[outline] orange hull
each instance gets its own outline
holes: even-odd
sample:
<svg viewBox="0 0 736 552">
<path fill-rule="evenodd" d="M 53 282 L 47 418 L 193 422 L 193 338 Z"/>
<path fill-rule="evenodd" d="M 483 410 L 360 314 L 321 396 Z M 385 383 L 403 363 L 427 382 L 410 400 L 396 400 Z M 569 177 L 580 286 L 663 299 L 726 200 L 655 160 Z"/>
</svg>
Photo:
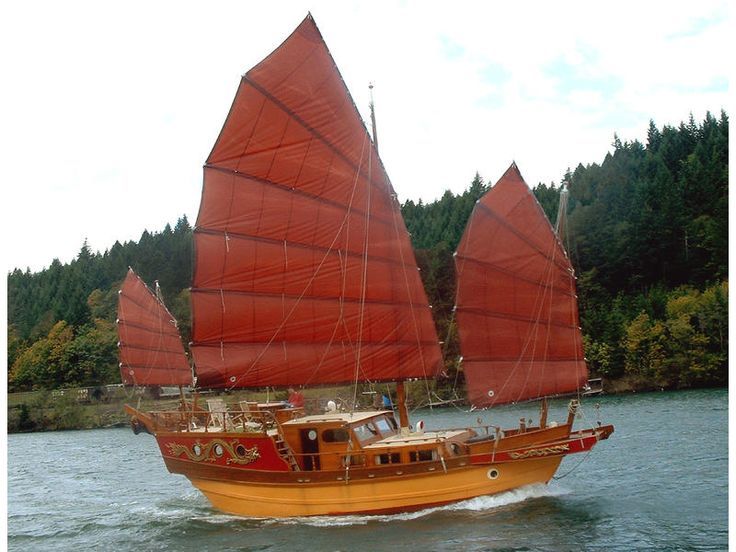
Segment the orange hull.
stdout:
<svg viewBox="0 0 736 552">
<path fill-rule="evenodd" d="M 571 432 L 569 423 L 477 435 L 473 430 L 447 430 L 440 432 L 394 433 L 388 436 L 376 435 L 360 445 L 358 430 L 368 422 L 385 429 L 389 414 L 381 411 L 350 414 L 337 413 L 295 418 L 267 431 L 221 430 L 210 431 L 179 429 L 181 413 L 141 413 L 128 406 L 135 428 L 143 428 L 155 436 L 169 472 L 183 474 L 204 494 L 215 508 L 230 514 L 252 517 L 292 517 L 392 513 L 410 511 L 507 491 L 527 485 L 549 482 L 565 455 L 590 450 L 600 439 L 606 439 L 613 431 L 612 425 Z M 303 444 L 298 437 L 312 434 L 315 442 L 319 433 L 320 450 L 289 449 L 282 435 L 298 445 Z M 355 447 L 351 448 L 345 440 L 336 442 L 338 428 L 346 438 L 350 429 Z"/>
<path fill-rule="evenodd" d="M 281 484 L 256 484 L 248 482 L 217 481 L 191 478 L 191 483 L 204 494 L 215 508 L 230 514 L 254 517 L 294 517 L 327 515 L 380 514 L 409 511 L 465 500 L 470 498 L 502 492 L 530 484 L 549 482 L 562 460 L 560 456 L 507 463 L 478 466 L 467 466 L 453 470 L 403 476 L 381 480 L 367 480 L 346 482 Z"/>
</svg>

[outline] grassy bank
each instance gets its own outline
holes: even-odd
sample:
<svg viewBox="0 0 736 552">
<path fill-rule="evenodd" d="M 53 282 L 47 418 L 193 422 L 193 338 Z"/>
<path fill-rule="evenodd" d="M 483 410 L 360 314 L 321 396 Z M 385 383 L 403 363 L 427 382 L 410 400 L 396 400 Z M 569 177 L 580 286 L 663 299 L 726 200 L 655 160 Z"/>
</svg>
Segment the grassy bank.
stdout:
<svg viewBox="0 0 736 552">
<path fill-rule="evenodd" d="M 44 431 L 87 429 L 127 426 L 129 421 L 123 407 L 127 403 L 143 410 L 175 410 L 179 404 L 177 395 L 154 399 L 143 390 L 119 388 L 116 392 L 107 394 L 101 397 L 88 396 L 75 389 L 59 391 L 40 391 L 8 394 L 8 433 Z M 324 389 L 308 389 L 304 391 L 308 407 L 315 411 L 323 407 L 327 399 L 334 399 L 344 407 L 352 403 L 354 392 L 351 386 Z M 206 408 L 206 399 L 218 396 L 223 397 L 230 406 L 244 400 L 263 402 L 269 400 L 286 400 L 287 391 L 267 392 L 236 391 L 205 394 L 200 399 L 200 404 Z M 616 394 L 636 392 L 659 391 L 663 389 L 644 379 L 631 377 L 604 381 L 603 387 L 605 394 Z M 410 382 L 407 387 L 410 408 L 426 404 L 426 389 L 423 382 Z M 357 399 L 360 407 L 371 406 L 374 397 L 369 390 L 359 389 Z M 435 389 L 437 398 L 450 398 L 455 395 L 448 389 Z M 387 393 L 388 386 L 381 384 L 374 389 L 378 394 Z"/>
</svg>

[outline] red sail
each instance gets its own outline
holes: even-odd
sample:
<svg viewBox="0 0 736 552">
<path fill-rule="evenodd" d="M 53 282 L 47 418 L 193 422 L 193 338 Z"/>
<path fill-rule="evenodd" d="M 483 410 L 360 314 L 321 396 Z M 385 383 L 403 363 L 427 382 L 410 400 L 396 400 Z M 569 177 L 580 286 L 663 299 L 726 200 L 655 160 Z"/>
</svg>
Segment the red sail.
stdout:
<svg viewBox="0 0 736 552">
<path fill-rule="evenodd" d="M 441 355 L 431 314 L 396 196 L 366 129 L 314 21 L 309 15 L 282 45 L 243 77 L 224 127 L 205 166 L 203 195 L 195 233 L 195 267 L 192 293 L 193 321 L 193 352 L 199 384 L 204 387 L 257 387 L 395 380 L 434 377 L 441 366 Z"/>
<path fill-rule="evenodd" d="M 572 392 L 580 388 L 587 381 L 587 368 L 584 361 L 575 290 L 575 279 L 572 267 L 566 254 L 543 211 L 514 163 L 498 182 L 476 205 L 456 253 L 457 289 L 456 312 L 468 397 L 474 406 L 483 407 Z"/>
<path fill-rule="evenodd" d="M 192 372 L 188 362 L 174 318 L 165 306 L 130 268 L 119 292 L 117 325 L 118 329 L 121 378 L 124 384 L 149 386 L 158 385 L 192 385 Z"/>
</svg>

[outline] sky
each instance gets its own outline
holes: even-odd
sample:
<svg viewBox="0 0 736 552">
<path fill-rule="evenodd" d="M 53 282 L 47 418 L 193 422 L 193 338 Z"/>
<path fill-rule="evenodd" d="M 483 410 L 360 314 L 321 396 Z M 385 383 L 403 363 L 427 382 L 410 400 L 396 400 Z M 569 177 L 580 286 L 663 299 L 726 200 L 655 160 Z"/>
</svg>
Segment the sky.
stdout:
<svg viewBox="0 0 736 552">
<path fill-rule="evenodd" d="M 708 111 L 729 113 L 728 88 L 731 64 L 726 53 L 732 28 L 726 1 L 648 2 L 429 2 L 321 1 L 239 2 L 30 0 L 4 3 L 0 10 L 0 153 L 2 161 L 3 266 L 39 271 L 56 258 L 67 263 L 77 255 L 85 239 L 93 250 L 103 252 L 117 241 L 138 240 L 143 230 L 159 231 L 185 214 L 194 225 L 200 200 L 203 164 L 221 128 L 242 74 L 277 47 L 311 10 L 364 119 L 368 120 L 369 83 L 373 81 L 380 154 L 400 199 L 432 201 L 448 190 L 462 193 L 477 173 L 494 183 L 514 160 L 530 185 L 558 183 L 568 167 L 602 161 L 615 139 L 645 141 L 648 123 L 677 125 L 692 114 L 699 123 Z"/>
</svg>

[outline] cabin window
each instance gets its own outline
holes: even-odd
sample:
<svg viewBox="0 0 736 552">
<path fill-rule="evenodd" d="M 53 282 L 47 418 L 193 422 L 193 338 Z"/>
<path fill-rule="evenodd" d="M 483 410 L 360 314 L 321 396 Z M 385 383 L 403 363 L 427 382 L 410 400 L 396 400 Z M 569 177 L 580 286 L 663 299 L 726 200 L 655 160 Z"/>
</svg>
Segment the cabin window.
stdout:
<svg viewBox="0 0 736 552">
<path fill-rule="evenodd" d="M 377 465 L 390 464 L 400 463 L 400 453 L 384 453 L 386 454 L 381 454 L 374 456 L 374 463 Z"/>
<path fill-rule="evenodd" d="M 322 440 L 327 443 L 344 442 L 348 442 L 350 437 L 349 433 L 346 429 L 342 428 L 337 428 L 335 429 L 327 429 L 322 432 Z"/>
<path fill-rule="evenodd" d="M 378 431 L 371 422 L 364 424 L 353 428 L 356 436 L 360 442 L 366 441 L 378 435 Z"/>
<path fill-rule="evenodd" d="M 376 425 L 379 430 L 383 436 L 387 436 L 392 435 L 396 433 L 395 420 L 391 419 L 394 423 L 393 427 L 389 422 L 390 419 L 383 417 L 376 420 Z"/>
<path fill-rule="evenodd" d="M 433 449 L 425 449 L 427 450 L 411 451 L 409 458 L 411 462 L 416 462 L 437 460 L 437 451 Z"/>
</svg>

